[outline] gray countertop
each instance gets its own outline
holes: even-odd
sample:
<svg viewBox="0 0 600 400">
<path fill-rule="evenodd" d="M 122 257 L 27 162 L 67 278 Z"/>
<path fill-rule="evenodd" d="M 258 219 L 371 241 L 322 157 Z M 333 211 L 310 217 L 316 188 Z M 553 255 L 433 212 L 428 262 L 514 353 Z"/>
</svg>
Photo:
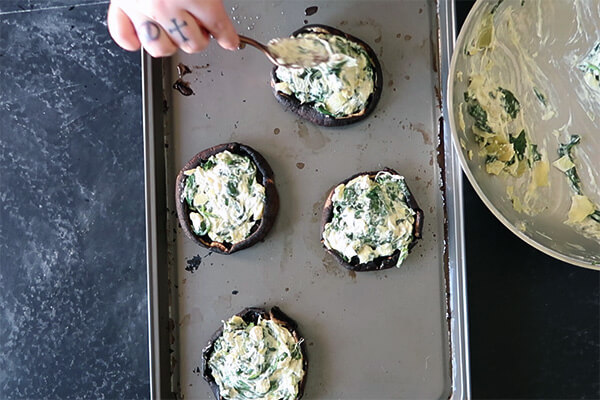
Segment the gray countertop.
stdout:
<svg viewBox="0 0 600 400">
<path fill-rule="evenodd" d="M 145 398 L 149 397 L 142 127 L 139 53 L 127 53 L 113 44 L 105 25 L 107 2 L 31 1 L 1 0 L 0 13 L 0 398 Z M 465 193 L 467 259 L 473 396 L 477 398 L 600 398 L 600 274 L 555 261 L 520 242 L 496 221 L 467 186 Z M 507 261 L 495 243 L 505 243 L 511 262 Z"/>
<path fill-rule="evenodd" d="M 0 6 L 0 198 L 0 398 L 136 398 L 149 396 L 147 335 L 142 123 L 139 53 L 125 53 L 112 43 L 105 26 L 106 4 L 72 6 L 65 2 L 1 1 Z"/>
</svg>

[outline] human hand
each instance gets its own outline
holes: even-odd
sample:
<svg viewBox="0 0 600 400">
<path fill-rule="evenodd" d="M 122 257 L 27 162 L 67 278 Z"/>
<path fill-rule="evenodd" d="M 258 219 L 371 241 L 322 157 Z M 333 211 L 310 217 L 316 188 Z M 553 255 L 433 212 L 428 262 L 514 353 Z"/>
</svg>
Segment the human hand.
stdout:
<svg viewBox="0 0 600 400">
<path fill-rule="evenodd" d="M 204 50 L 208 45 L 211 35 L 215 38 L 221 47 L 230 50 L 236 50 L 239 44 L 239 39 L 234 27 L 226 12 L 221 0 L 112 0 L 109 6 L 107 19 L 109 32 L 117 44 L 126 50 L 134 51 L 142 47 L 153 57 L 161 57 L 173 54 L 179 48 L 188 53 L 194 53 Z"/>
</svg>

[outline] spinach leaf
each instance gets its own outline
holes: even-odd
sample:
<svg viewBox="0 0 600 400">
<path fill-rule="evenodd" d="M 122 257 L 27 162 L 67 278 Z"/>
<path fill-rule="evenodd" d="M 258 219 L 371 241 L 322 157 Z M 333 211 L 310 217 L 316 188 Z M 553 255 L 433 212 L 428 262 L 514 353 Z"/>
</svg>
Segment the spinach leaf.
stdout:
<svg viewBox="0 0 600 400">
<path fill-rule="evenodd" d="M 344 66 L 347 62 L 347 60 L 343 60 L 332 67 L 331 66 L 330 71 L 334 74 L 339 78 L 342 70 Z"/>
<path fill-rule="evenodd" d="M 291 354 L 292 359 L 298 360 L 301 358 L 300 343 L 296 343 L 294 346 L 294 348 Z"/>
<path fill-rule="evenodd" d="M 216 162 L 212 160 L 208 159 L 205 163 L 202 164 L 202 169 L 206 171 L 212 168 L 216 165 Z"/>
<path fill-rule="evenodd" d="M 572 161 L 573 159 L 571 152 L 572 148 L 576 145 L 579 144 L 581 139 L 579 135 L 572 135 L 568 143 L 560 145 L 558 151 L 559 156 L 562 157 L 567 154 Z"/>
<path fill-rule="evenodd" d="M 588 63 L 587 66 L 587 68 L 593 71 L 597 74 L 600 73 L 600 67 L 597 66 L 591 63 Z"/>
<path fill-rule="evenodd" d="M 538 89 L 534 87 L 533 89 L 535 94 L 538 99 L 542 104 L 542 105 L 546 106 L 547 104 L 546 98 L 545 97 Z"/>
<path fill-rule="evenodd" d="M 195 233 L 201 236 L 207 235 L 210 230 L 212 226 L 210 221 L 208 218 L 209 214 L 206 210 L 205 206 L 203 204 L 201 207 L 196 210 L 202 217 L 202 221 L 201 222 L 198 230 L 195 230 Z"/>
<path fill-rule="evenodd" d="M 509 135 L 509 142 L 513 144 L 513 148 L 518 159 L 521 160 L 523 159 L 527 143 L 524 130 L 522 130 L 517 137 L 513 137 L 512 135 Z"/>
<path fill-rule="evenodd" d="M 579 144 L 581 139 L 579 135 L 572 135 L 568 143 L 564 144 L 560 144 L 558 151 L 559 157 L 568 156 L 572 163 L 574 160 L 572 153 L 572 150 L 575 145 Z M 565 172 L 569 180 L 570 185 L 574 192 L 578 194 L 578 195 L 582 195 L 581 182 L 577 172 L 576 167 L 572 167 Z"/>
<path fill-rule="evenodd" d="M 314 81 L 322 78 L 322 74 L 320 70 L 314 69 L 313 68 L 310 72 L 310 75 L 309 80 Z"/>
<path fill-rule="evenodd" d="M 485 164 L 489 164 L 492 163 L 498 159 L 496 155 L 487 155 L 485 160 Z"/>
<path fill-rule="evenodd" d="M 319 105 L 315 107 L 316 109 L 316 110 L 325 115 L 332 116 L 334 116 L 334 114 L 330 112 L 326 109 L 324 105 L 319 104 Z"/>
<path fill-rule="evenodd" d="M 464 95 L 465 102 L 467 102 L 467 110 L 468 114 L 472 116 L 475 120 L 474 125 L 481 130 L 488 133 L 493 133 L 487 122 L 487 113 L 481 106 L 476 97 L 472 96 L 467 92 L 465 92 Z"/>
<path fill-rule="evenodd" d="M 187 177 L 185 182 L 184 195 L 185 199 L 189 206 L 192 207 L 193 205 L 193 200 L 195 193 L 195 175 L 193 174 L 188 176 Z"/>
<path fill-rule="evenodd" d="M 237 188 L 237 182 L 230 180 L 227 184 L 227 190 L 228 194 L 232 197 L 236 197 L 239 193 L 238 189 Z"/>
<path fill-rule="evenodd" d="M 502 100 L 503 106 L 508 115 L 513 119 L 515 119 L 517 115 L 520 110 L 520 104 L 511 91 L 501 88 L 497 88 L 503 95 Z"/>
<path fill-rule="evenodd" d="M 199 230 L 195 232 L 200 236 L 204 236 L 205 235 L 209 232 L 211 225 L 209 220 L 205 219 L 203 219 L 200 224 Z"/>
<path fill-rule="evenodd" d="M 491 14 L 494 14 L 497 10 L 500 5 L 504 0 L 498 0 L 498 2 L 494 6 L 491 11 Z"/>
<path fill-rule="evenodd" d="M 564 172 L 566 173 L 569 180 L 571 188 L 579 195 L 583 195 L 581 188 L 581 181 L 578 175 L 577 171 L 575 167 L 574 167 Z"/>
<path fill-rule="evenodd" d="M 488 133 L 492 133 L 492 129 L 489 126 L 487 122 L 487 113 L 481 106 L 477 100 L 467 106 L 467 111 L 475 120 L 475 126 L 481 130 Z"/>
<path fill-rule="evenodd" d="M 356 189 L 352 186 L 346 186 L 343 193 L 342 198 L 344 202 L 350 202 L 354 201 L 357 197 Z"/>
<path fill-rule="evenodd" d="M 382 206 L 382 201 L 380 198 L 379 188 L 375 187 L 366 194 L 366 197 L 370 200 L 370 204 L 369 205 L 372 210 L 374 214 L 378 214 L 381 210 Z"/>
<path fill-rule="evenodd" d="M 531 144 L 530 147 L 530 149 L 532 156 L 533 163 L 534 162 L 540 161 L 542 157 L 541 153 L 539 153 L 537 144 Z"/>
</svg>

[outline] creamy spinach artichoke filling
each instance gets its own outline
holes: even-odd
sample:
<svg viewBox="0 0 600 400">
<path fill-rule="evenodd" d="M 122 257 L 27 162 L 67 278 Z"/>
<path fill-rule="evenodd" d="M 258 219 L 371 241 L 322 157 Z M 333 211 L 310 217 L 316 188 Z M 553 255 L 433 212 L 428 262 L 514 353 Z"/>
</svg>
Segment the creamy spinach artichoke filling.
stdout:
<svg viewBox="0 0 600 400">
<path fill-rule="evenodd" d="M 497 86 L 492 86 L 481 76 L 472 76 L 468 91 L 463 94 L 467 112 L 473 119 L 472 130 L 479 145 L 480 151 L 480 156 L 485 157 L 485 164 L 486 172 L 496 175 L 505 172 L 513 176 L 520 176 L 542 158 L 537 145 L 530 142 L 522 120 L 519 116 L 521 109 L 519 101 L 510 90 Z"/>
<path fill-rule="evenodd" d="M 298 68 L 303 68 L 312 67 L 320 63 L 327 62 L 330 56 L 330 48 L 327 43 L 313 38 L 299 37 L 293 37 L 289 38 L 279 38 L 271 40 L 267 45 L 271 53 L 275 58 L 278 63 L 287 67 Z"/>
<path fill-rule="evenodd" d="M 224 323 L 223 334 L 214 342 L 214 349 L 208 362 L 220 391 L 220 395 L 226 399 L 247 399 L 292 400 L 297 397 L 300 383 L 305 373 L 303 366 L 303 356 L 300 346 L 301 342 L 295 340 L 289 330 L 273 321 L 260 318 L 257 323 L 246 323 L 240 316 L 234 316 Z"/>
<path fill-rule="evenodd" d="M 600 42 L 598 42 L 586 57 L 584 61 L 578 66 L 580 70 L 584 72 L 584 79 L 590 88 L 600 91 Z"/>
<path fill-rule="evenodd" d="M 333 217 L 331 221 L 325 225 L 323 235 L 324 245 L 329 249 L 337 250 L 348 263 L 355 255 L 361 263 L 366 263 L 378 257 L 389 256 L 399 250 L 398 267 L 408 255 L 409 246 L 413 239 L 413 226 L 415 219 L 415 213 L 407 204 L 409 193 L 404 178 L 386 171 L 379 171 L 373 180 L 369 175 L 362 175 L 336 187 L 332 196 Z"/>
<path fill-rule="evenodd" d="M 584 193 L 575 162 L 574 152 L 575 146 L 579 144 L 581 140 L 580 135 L 572 135 L 567 143 L 559 144 L 558 153 L 559 158 L 552 165 L 565 174 L 568 179 L 569 184 L 574 194 L 571 197 L 571 205 L 565 223 L 581 230 L 584 235 L 600 240 L 600 207 L 592 202 Z"/>
<path fill-rule="evenodd" d="M 315 48 L 325 46 L 330 54 L 329 61 L 309 68 L 295 68 L 277 67 L 276 76 L 281 81 L 275 84 L 275 89 L 288 95 L 296 97 L 301 103 L 312 103 L 316 110 L 325 115 L 335 117 L 343 117 L 360 112 L 365 109 L 369 96 L 374 92 L 374 67 L 366 51 L 359 45 L 345 38 L 336 35 L 317 33 L 307 33 L 298 36 L 306 39 L 306 43 L 314 43 Z"/>
<path fill-rule="evenodd" d="M 256 222 L 262 218 L 265 205 L 265 189 L 256 179 L 257 166 L 247 157 L 235 154 L 226 150 L 210 157 L 201 165 L 195 168 L 184 172 L 186 176 L 184 189 L 182 195 L 182 200 L 187 202 L 190 210 L 189 216 L 193 230 L 199 236 L 207 235 L 213 241 L 235 244 L 247 238 Z"/>
</svg>

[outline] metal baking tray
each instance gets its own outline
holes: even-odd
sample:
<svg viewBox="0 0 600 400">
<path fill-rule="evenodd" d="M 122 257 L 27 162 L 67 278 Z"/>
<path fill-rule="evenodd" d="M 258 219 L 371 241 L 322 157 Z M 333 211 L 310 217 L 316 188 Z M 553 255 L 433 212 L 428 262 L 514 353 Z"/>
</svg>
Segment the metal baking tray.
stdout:
<svg viewBox="0 0 600 400">
<path fill-rule="evenodd" d="M 469 398 L 465 282 L 463 255 L 461 175 L 441 106 L 455 31 L 453 2 L 441 0 L 332 1 L 246 1 L 224 2 L 240 32 L 266 43 L 270 38 L 285 36 L 306 23 L 320 23 L 337 27 L 371 44 L 382 63 L 385 86 L 380 103 L 370 118 L 345 128 L 321 128 L 284 111 L 273 96 L 269 84 L 270 63 L 252 47 L 229 53 L 214 45 L 198 56 L 180 53 L 168 59 L 156 60 L 142 53 L 144 114 L 150 370 L 152 398 L 213 398 L 200 374 L 201 350 L 222 321 L 247 306 L 279 306 L 298 322 L 306 340 L 310 365 L 305 395 L 306 399 Z M 213 254 L 188 240 L 177 225 L 174 202 L 174 183 L 177 172 L 194 154 L 210 146 L 232 141 L 248 144 L 263 154 L 273 168 L 281 202 L 279 217 L 264 242 L 229 256 Z M 404 174 L 425 215 L 424 237 L 401 267 L 378 272 L 356 273 L 347 271 L 323 250 L 318 237 L 322 203 L 331 187 L 352 174 L 388 166 Z M 196 94 L 187 97 L 172 89 L 180 62 L 193 71 L 183 77 Z M 306 17 L 305 8 L 318 5 L 317 13 Z"/>
</svg>

